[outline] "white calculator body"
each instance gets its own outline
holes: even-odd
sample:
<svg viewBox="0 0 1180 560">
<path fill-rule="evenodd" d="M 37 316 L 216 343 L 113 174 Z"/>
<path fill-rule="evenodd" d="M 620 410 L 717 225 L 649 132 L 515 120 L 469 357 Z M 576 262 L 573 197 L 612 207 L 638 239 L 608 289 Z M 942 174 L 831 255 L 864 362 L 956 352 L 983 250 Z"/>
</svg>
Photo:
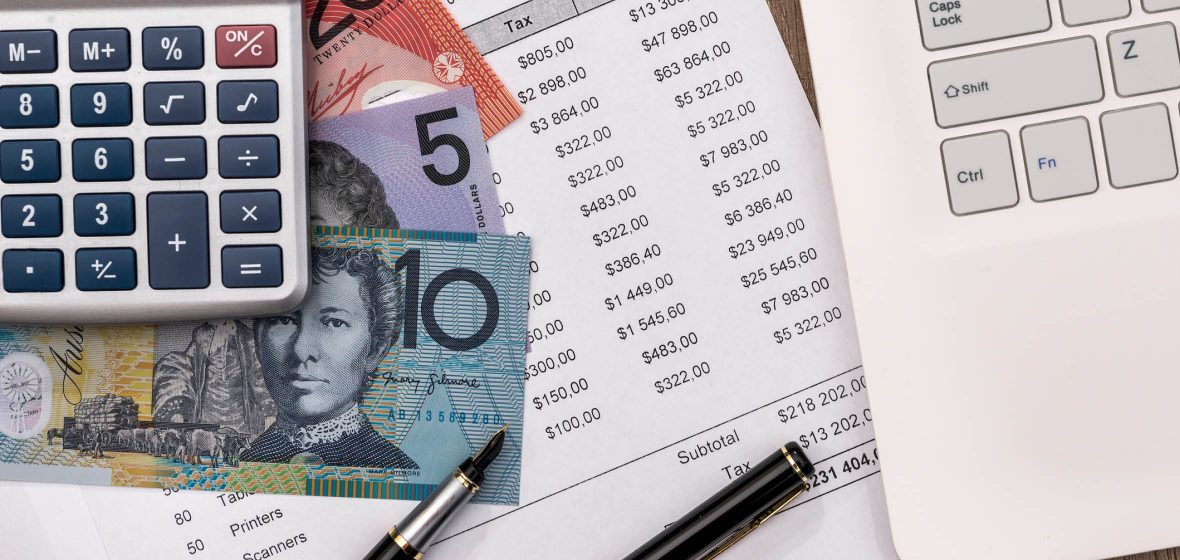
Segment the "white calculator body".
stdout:
<svg viewBox="0 0 1180 560">
<path fill-rule="evenodd" d="M 0 9 L 0 322 L 41 324 L 148 322 L 269 314 L 294 308 L 306 294 L 309 238 L 306 204 L 306 120 L 304 111 L 301 2 L 297 0 L 205 0 L 199 3 L 168 0 L 59 1 L 7 0 Z"/>
</svg>

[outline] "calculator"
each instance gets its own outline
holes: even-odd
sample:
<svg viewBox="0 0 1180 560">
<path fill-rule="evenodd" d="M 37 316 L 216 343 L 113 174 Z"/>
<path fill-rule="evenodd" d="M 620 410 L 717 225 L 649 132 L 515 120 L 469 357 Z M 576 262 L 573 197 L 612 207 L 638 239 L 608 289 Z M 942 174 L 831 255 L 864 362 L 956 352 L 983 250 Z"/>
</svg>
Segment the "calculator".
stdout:
<svg viewBox="0 0 1180 560">
<path fill-rule="evenodd" d="M 252 316 L 284 312 L 300 304 L 308 286 L 308 253 L 306 116 L 304 111 L 301 1 L 297 0 L 3 0 L 0 21 L 0 322 L 48 324 L 152 322 Z"/>
</svg>

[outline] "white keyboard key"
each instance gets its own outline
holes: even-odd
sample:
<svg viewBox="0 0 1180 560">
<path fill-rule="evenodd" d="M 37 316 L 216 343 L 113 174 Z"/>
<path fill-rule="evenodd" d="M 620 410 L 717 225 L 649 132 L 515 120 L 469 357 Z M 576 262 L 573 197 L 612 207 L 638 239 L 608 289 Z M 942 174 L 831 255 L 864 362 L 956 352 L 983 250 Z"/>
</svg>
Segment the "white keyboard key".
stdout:
<svg viewBox="0 0 1180 560">
<path fill-rule="evenodd" d="M 1110 50 L 1116 93 L 1125 97 L 1180 88 L 1180 56 L 1175 29 L 1171 23 L 1162 23 L 1113 32 L 1108 35 L 1108 45 Z"/>
<path fill-rule="evenodd" d="M 952 212 L 957 215 L 966 215 L 1014 206 L 1019 199 L 1008 134 L 1004 130 L 947 140 L 941 145 L 949 197 Z"/>
<path fill-rule="evenodd" d="M 932 63 L 927 70 L 938 125 L 945 128 L 1097 102 L 1105 97 L 1098 60 L 1097 43 L 1092 37 L 1084 36 Z"/>
<path fill-rule="evenodd" d="M 1075 26 L 1119 19 L 1128 17 L 1131 11 L 1130 0 L 1061 0 L 1061 5 L 1063 20 L 1068 26 Z"/>
<path fill-rule="evenodd" d="M 1093 193 L 1099 188 L 1088 120 L 1079 117 L 1060 121 L 1027 126 L 1021 133 L 1031 199 L 1040 202 Z"/>
<path fill-rule="evenodd" d="M 1173 179 L 1177 176 L 1177 164 L 1170 119 L 1167 107 L 1161 103 L 1145 106 L 1108 112 L 1101 115 L 1101 125 L 1111 185 L 1117 188 L 1130 187 Z"/>
<path fill-rule="evenodd" d="M 1146 12 L 1156 12 L 1176 9 L 1180 8 L 1180 0 L 1143 0 L 1143 7 Z"/>
<path fill-rule="evenodd" d="M 924 45 L 930 50 L 934 50 L 1045 31 L 1051 27 L 1048 0 L 916 0 Z"/>
</svg>

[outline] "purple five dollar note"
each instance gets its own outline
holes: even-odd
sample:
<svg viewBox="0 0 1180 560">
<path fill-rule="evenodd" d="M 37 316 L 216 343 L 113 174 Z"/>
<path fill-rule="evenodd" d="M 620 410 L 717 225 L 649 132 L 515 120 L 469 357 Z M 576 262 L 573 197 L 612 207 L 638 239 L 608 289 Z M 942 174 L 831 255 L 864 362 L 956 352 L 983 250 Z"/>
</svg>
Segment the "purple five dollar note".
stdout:
<svg viewBox="0 0 1180 560">
<path fill-rule="evenodd" d="M 505 232 L 474 94 L 470 87 L 413 99 L 320 121 L 311 126 L 310 202 L 313 225 L 366 224 L 394 229 L 489 233 Z M 380 194 L 387 204 L 375 203 Z"/>
</svg>

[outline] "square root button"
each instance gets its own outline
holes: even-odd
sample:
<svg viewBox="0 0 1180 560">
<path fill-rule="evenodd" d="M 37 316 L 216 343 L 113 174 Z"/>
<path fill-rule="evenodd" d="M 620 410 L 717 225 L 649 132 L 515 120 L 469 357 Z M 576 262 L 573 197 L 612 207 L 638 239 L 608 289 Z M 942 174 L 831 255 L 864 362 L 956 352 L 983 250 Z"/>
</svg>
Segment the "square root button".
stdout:
<svg viewBox="0 0 1180 560">
<path fill-rule="evenodd" d="M 216 57 L 218 66 L 222 68 L 269 68 L 277 64 L 276 29 L 270 25 L 247 25 L 245 26 L 223 26 L 216 29 Z"/>
<path fill-rule="evenodd" d="M 1015 206 L 1019 199 L 1009 137 L 1005 131 L 992 132 L 946 140 L 941 146 L 951 210 L 955 215 L 967 215 Z"/>
<path fill-rule="evenodd" d="M 222 274 L 223 284 L 228 288 L 253 288 L 278 287 L 283 283 L 282 265 L 282 251 L 279 246 L 267 246 L 228 246 L 222 249 Z"/>
</svg>

